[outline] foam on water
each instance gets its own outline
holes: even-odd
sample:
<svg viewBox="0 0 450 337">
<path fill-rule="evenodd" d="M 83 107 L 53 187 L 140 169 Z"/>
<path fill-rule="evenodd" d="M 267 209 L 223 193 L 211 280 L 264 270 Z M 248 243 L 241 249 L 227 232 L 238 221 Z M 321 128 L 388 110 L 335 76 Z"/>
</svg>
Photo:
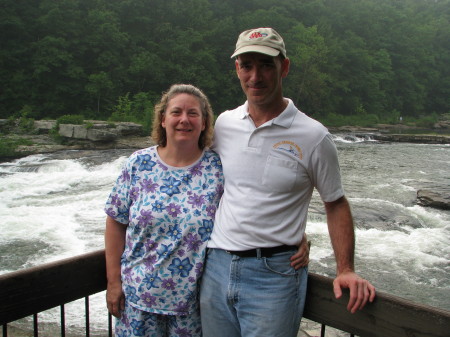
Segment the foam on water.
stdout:
<svg viewBox="0 0 450 337">
<path fill-rule="evenodd" d="M 375 284 L 379 290 L 421 302 L 449 309 L 450 237 L 450 212 L 427 208 L 415 205 L 416 190 L 424 186 L 448 186 L 449 147 L 422 146 L 403 144 L 380 144 L 373 142 L 356 140 L 339 145 L 344 185 L 355 217 L 356 233 L 356 269 Z M 0 256 L 2 260 L 0 274 L 104 248 L 103 236 L 105 217 L 103 207 L 126 157 L 112 153 L 100 153 L 94 161 L 88 158 L 72 159 L 56 159 L 51 155 L 30 156 L 13 162 L 0 164 Z M 306 229 L 309 238 L 312 242 L 310 271 L 333 277 L 335 273 L 335 263 L 322 203 L 318 193 L 314 192 Z M 91 299 L 92 324 L 102 330 L 105 325 L 106 312 L 103 292 Z M 79 314 L 84 310 L 84 301 L 68 305 L 67 311 L 67 324 L 80 328 L 84 323 Z M 50 311 L 40 316 L 40 321 L 51 322 L 58 320 L 59 311 Z"/>
<path fill-rule="evenodd" d="M 105 216 L 103 209 L 105 201 L 125 159 L 121 157 L 98 165 L 90 165 L 77 160 L 55 160 L 43 155 L 25 157 L 12 163 L 0 164 L 0 205 L 1 230 L 0 241 L 0 255 L 2 259 L 0 274 L 7 273 L 16 270 L 82 254 L 89 251 L 103 248 L 104 242 L 103 236 Z M 107 311 L 105 303 L 105 291 L 90 297 L 91 335 L 96 336 L 96 331 L 104 332 L 107 327 Z M 65 305 L 66 326 L 70 327 L 71 333 L 82 333 L 84 325 L 84 300 L 78 300 Z M 59 320 L 59 308 L 55 308 L 39 314 L 39 321 L 50 330 Z M 19 324 L 29 325 L 29 317 Z M 10 254 L 13 248 L 16 254 Z"/>
<path fill-rule="evenodd" d="M 2 232 L 0 238 L 0 245 L 10 242 L 23 242 L 36 243 L 37 252 L 24 261 L 16 268 L 22 268 L 67 257 L 78 255 L 88 251 L 103 248 L 103 229 L 105 216 L 103 211 L 103 207 L 112 185 L 119 173 L 124 157 L 118 158 L 111 162 L 89 167 L 76 160 L 54 160 L 41 156 L 30 156 L 17 161 L 14 166 L 9 163 L 0 165 L 1 172 L 6 173 L 0 177 L 0 211 L 0 217 L 2 221 Z M 2 267 L 1 273 L 12 271 Z M 32 170 L 27 169 L 32 166 Z"/>
<path fill-rule="evenodd" d="M 333 140 L 336 142 L 344 143 L 349 144 L 353 143 L 372 142 L 377 142 L 369 135 L 365 135 L 361 136 L 357 135 L 333 135 Z"/>
<path fill-rule="evenodd" d="M 378 228 L 356 228 L 355 232 L 356 240 L 356 269 L 371 280 L 382 279 L 385 273 L 397 276 L 397 284 L 386 285 L 381 283 L 376 285 L 385 291 L 408 294 L 407 289 L 395 288 L 407 283 L 410 285 L 434 287 L 434 291 L 441 289 L 450 289 L 448 278 L 450 270 L 450 220 L 447 213 L 439 212 L 419 206 L 406 207 L 402 205 L 379 200 L 370 200 L 370 203 L 384 203 L 392 206 L 403 212 L 408 212 L 409 216 L 416 218 L 423 225 L 419 227 L 410 227 L 408 223 L 397 226 Z M 310 271 L 317 272 L 330 276 L 334 275 L 335 262 L 328 234 L 327 225 L 320 217 L 309 217 L 307 228 L 308 237 L 312 242 Z M 390 279 L 390 275 L 385 276 Z"/>
</svg>

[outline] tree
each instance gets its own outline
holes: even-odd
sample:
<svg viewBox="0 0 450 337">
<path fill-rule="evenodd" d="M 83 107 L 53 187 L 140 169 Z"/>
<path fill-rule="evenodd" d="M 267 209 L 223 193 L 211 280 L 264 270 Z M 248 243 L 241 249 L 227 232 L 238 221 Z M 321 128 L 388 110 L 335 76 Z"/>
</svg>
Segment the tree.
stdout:
<svg viewBox="0 0 450 337">
<path fill-rule="evenodd" d="M 323 116 L 332 113 L 341 115 L 370 114 L 385 118 L 401 115 L 414 117 L 448 112 L 450 91 L 450 47 L 449 0 L 338 0 L 251 0 L 247 1 L 187 0 L 61 0 L 21 1 L 3 0 L 0 10 L 0 116 L 6 118 L 29 106 L 32 118 L 55 117 L 66 114 L 83 114 L 98 118 L 107 117 L 111 114 L 119 97 L 129 94 L 132 102 L 140 92 L 155 100 L 173 83 L 186 82 L 199 86 L 209 97 L 216 112 L 239 105 L 245 99 L 238 84 L 231 55 L 238 35 L 242 30 L 262 26 L 272 26 L 280 32 L 286 41 L 288 55 L 291 59 L 291 72 L 285 80 L 285 94 L 296 102 L 303 111 Z"/>
<path fill-rule="evenodd" d="M 102 100 L 114 87 L 114 85 L 109 75 L 106 72 L 102 71 L 101 72 L 94 74 L 89 75 L 88 79 L 89 81 L 85 88 L 88 93 L 95 97 L 97 104 L 96 109 L 97 115 L 100 115 L 100 108 Z"/>
<path fill-rule="evenodd" d="M 307 28 L 302 24 L 297 24 L 289 33 L 289 39 L 285 42 L 292 47 L 288 51 L 288 55 L 291 61 L 291 70 L 286 80 L 287 84 L 288 92 L 297 106 L 307 113 L 320 113 L 325 111 L 330 108 L 328 97 L 329 97 L 330 75 L 326 73 L 326 65 L 329 60 L 329 55 L 330 51 L 326 45 L 324 37 L 319 34 L 316 26 Z"/>
<path fill-rule="evenodd" d="M 16 113 L 23 107 L 27 105 L 31 107 L 32 103 L 29 99 L 29 94 L 32 88 L 32 84 L 30 80 L 31 65 L 31 58 L 30 45 L 34 40 L 34 33 L 37 26 L 36 17 L 38 14 L 38 2 L 30 0 L 20 2 L 13 0 L 3 0 L 0 9 L 0 47 L 0 118 L 6 118 Z"/>
</svg>

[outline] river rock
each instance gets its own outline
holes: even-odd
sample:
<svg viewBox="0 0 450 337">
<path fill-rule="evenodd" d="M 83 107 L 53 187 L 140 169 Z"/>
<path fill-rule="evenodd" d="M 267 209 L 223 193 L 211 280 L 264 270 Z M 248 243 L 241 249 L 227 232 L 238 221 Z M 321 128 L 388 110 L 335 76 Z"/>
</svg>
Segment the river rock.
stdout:
<svg viewBox="0 0 450 337">
<path fill-rule="evenodd" d="M 59 135 L 66 138 L 85 140 L 96 142 L 103 142 L 112 141 L 116 139 L 118 135 L 116 131 L 111 131 L 105 128 L 89 128 L 85 125 L 63 124 L 59 124 Z"/>
<path fill-rule="evenodd" d="M 118 136 L 117 132 L 112 132 L 108 130 L 96 129 L 88 129 L 87 132 L 86 139 L 90 141 L 97 142 L 107 142 L 114 141 Z"/>
<path fill-rule="evenodd" d="M 38 134 L 46 134 L 50 132 L 50 130 L 54 128 L 56 124 L 56 120 L 37 120 L 35 121 L 34 122 L 34 127 L 35 129 Z"/>
<path fill-rule="evenodd" d="M 450 144 L 450 136 L 444 135 L 431 135 L 399 134 L 374 134 L 372 136 L 374 140 L 392 142 L 407 142 L 411 143 L 432 144 Z"/>
<path fill-rule="evenodd" d="M 143 130 L 142 125 L 134 123 L 128 122 L 120 122 L 116 127 L 117 130 L 121 136 L 138 136 L 142 134 Z"/>
<path fill-rule="evenodd" d="M 426 190 L 418 190 L 417 193 L 417 204 L 418 204 L 425 207 L 431 207 L 446 210 L 450 210 L 450 195 L 444 195 L 440 193 L 432 191 Z"/>
<path fill-rule="evenodd" d="M 109 142 L 114 141 L 120 137 L 136 136 L 142 134 L 142 126 L 135 123 L 127 123 L 127 122 L 112 124 L 104 122 L 92 121 L 87 121 L 91 124 L 78 125 L 72 124 L 60 124 L 58 132 L 60 136 L 71 139 L 92 141 L 93 142 Z"/>
</svg>

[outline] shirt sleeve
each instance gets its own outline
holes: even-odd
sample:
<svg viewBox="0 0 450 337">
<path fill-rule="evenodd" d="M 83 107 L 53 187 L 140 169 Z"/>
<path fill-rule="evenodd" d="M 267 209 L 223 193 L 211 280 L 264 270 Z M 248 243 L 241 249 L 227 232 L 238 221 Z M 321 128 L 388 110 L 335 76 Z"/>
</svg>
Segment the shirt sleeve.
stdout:
<svg viewBox="0 0 450 337">
<path fill-rule="evenodd" d="M 130 193 L 131 193 L 132 165 L 131 161 L 129 158 L 124 165 L 120 174 L 116 181 L 108 198 L 104 209 L 105 213 L 111 217 L 115 220 L 123 224 L 129 224 L 129 210 L 131 202 Z"/>
<path fill-rule="evenodd" d="M 328 133 L 318 145 L 312 154 L 311 158 L 312 176 L 315 188 L 317 189 L 321 197 L 324 202 L 331 202 L 336 200 L 345 195 L 341 180 L 340 168 L 338 158 L 337 150 L 330 134 Z"/>
</svg>

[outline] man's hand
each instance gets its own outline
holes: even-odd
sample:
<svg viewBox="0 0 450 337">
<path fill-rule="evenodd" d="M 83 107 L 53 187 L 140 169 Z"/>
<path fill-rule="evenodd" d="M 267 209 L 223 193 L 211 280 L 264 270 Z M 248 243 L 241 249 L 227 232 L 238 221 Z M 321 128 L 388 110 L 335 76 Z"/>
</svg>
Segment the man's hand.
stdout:
<svg viewBox="0 0 450 337">
<path fill-rule="evenodd" d="M 358 310 L 360 310 L 366 305 L 367 301 L 373 302 L 376 293 L 375 288 L 370 282 L 358 276 L 355 272 L 347 271 L 348 272 L 343 272 L 338 275 L 333 282 L 334 294 L 338 300 L 342 295 L 342 288 L 348 288 L 350 291 L 350 298 L 348 303 L 347 308 L 351 313 L 355 313 Z"/>
<path fill-rule="evenodd" d="M 296 254 L 295 254 L 290 258 L 291 262 L 291 266 L 295 268 L 297 270 L 303 267 L 306 267 L 309 263 L 310 241 L 307 241 L 306 234 L 303 237 L 298 250 Z"/>
<path fill-rule="evenodd" d="M 108 311 L 115 317 L 120 318 L 121 316 L 121 311 L 123 311 L 125 307 L 125 299 L 121 284 L 120 282 L 116 282 L 112 284 L 108 283 L 106 295 L 106 299 Z"/>
</svg>

